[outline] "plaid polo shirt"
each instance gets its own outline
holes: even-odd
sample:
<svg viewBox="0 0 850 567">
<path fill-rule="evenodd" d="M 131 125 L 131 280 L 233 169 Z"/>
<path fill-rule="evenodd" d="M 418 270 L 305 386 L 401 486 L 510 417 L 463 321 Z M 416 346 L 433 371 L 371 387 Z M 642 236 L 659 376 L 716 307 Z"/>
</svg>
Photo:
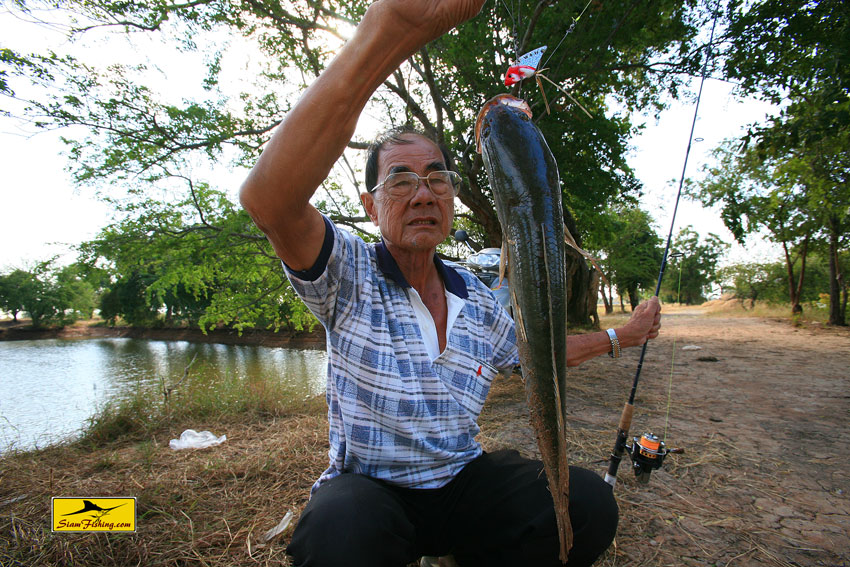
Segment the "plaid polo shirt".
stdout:
<svg viewBox="0 0 850 567">
<path fill-rule="evenodd" d="M 325 481 L 345 472 L 363 474 L 400 486 L 414 488 L 438 488 L 448 483 L 463 467 L 483 452 L 475 437 L 479 431 L 477 419 L 498 369 L 512 368 L 518 361 L 513 321 L 490 292 L 471 272 L 433 258 L 447 291 L 464 300 L 464 305 L 448 333 L 446 349 L 433 361 L 429 358 L 408 293 L 409 286 L 384 243 L 371 244 L 335 226 L 325 217 L 327 235 L 315 266 L 305 271 L 286 270 L 294 289 L 326 329 L 328 361 L 327 394 L 329 429 L 329 467 L 314 484 L 312 493 Z"/>
</svg>

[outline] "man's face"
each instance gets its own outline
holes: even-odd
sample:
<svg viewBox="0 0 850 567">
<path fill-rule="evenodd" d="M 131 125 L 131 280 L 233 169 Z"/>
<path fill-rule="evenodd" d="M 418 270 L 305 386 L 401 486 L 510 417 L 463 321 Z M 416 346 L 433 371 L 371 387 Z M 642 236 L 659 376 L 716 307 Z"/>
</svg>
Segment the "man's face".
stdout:
<svg viewBox="0 0 850 567">
<path fill-rule="evenodd" d="M 432 253 L 437 246 L 447 238 L 452 224 L 454 200 L 437 198 L 423 180 L 409 199 L 401 201 L 390 199 L 382 187 L 371 193 L 362 194 L 361 199 L 371 219 L 380 229 L 383 237 L 389 247 L 411 252 L 424 251 Z M 384 145 L 378 156 L 378 184 L 391 173 L 411 171 L 423 177 L 434 171 L 448 170 L 440 150 L 433 142 L 414 133 L 402 137 L 410 143 Z"/>
</svg>

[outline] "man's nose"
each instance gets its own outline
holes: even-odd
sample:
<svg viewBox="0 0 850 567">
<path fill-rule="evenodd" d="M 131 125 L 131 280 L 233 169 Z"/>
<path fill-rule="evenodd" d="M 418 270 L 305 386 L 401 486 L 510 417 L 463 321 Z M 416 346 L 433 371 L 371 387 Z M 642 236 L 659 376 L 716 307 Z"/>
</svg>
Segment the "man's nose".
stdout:
<svg viewBox="0 0 850 567">
<path fill-rule="evenodd" d="M 431 203 L 435 201 L 436 197 L 432 191 L 428 182 L 427 178 L 420 177 L 413 197 L 412 202 L 417 203 L 417 202 L 424 203 Z"/>
</svg>

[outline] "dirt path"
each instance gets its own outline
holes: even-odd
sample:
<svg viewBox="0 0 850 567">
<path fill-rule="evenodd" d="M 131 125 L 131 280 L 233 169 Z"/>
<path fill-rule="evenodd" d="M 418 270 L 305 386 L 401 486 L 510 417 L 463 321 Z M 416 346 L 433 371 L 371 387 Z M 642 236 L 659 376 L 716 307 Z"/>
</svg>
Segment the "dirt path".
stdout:
<svg viewBox="0 0 850 567">
<path fill-rule="evenodd" d="M 663 435 L 672 357 L 675 345 L 667 445 L 685 448 L 686 454 L 668 456 L 663 470 L 653 473 L 649 484 L 638 484 L 624 460 L 616 490 L 621 506 L 621 523 L 616 548 L 608 552 L 601 565 L 707 565 L 850 566 L 850 475 L 846 461 L 850 435 L 850 333 L 825 329 L 795 329 L 786 322 L 745 318 L 717 318 L 682 312 L 665 317 L 663 334 L 648 351 L 637 396 L 632 436 L 647 430 Z M 601 457 L 610 451 L 618 418 L 633 377 L 639 352 L 635 348 L 619 361 L 597 359 L 573 371 L 576 384 L 573 428 L 577 448 L 575 462 L 602 473 L 607 466 Z M 491 446 L 521 445 L 531 454 L 535 450 L 530 428 L 509 422 L 523 409 L 506 402 L 491 407 L 492 426 L 485 429 L 485 442 Z M 496 390 L 496 400 L 509 398 L 510 380 Z"/>
</svg>

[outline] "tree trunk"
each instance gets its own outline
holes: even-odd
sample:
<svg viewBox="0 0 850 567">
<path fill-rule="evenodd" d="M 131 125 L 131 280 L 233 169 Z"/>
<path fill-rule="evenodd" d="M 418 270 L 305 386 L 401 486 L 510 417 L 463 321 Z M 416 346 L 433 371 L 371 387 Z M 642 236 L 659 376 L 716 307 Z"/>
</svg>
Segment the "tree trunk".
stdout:
<svg viewBox="0 0 850 567">
<path fill-rule="evenodd" d="M 598 279 L 595 271 L 589 268 L 583 256 L 568 246 L 566 250 L 567 260 L 567 320 L 571 327 L 593 327 L 598 319 L 598 314 L 596 308 L 596 299 L 598 292 L 593 280 Z"/>
<path fill-rule="evenodd" d="M 639 303 L 639 297 L 637 291 L 637 285 L 628 289 L 629 302 L 633 313 Z"/>
<path fill-rule="evenodd" d="M 810 235 L 807 234 L 802 244 L 800 253 L 801 265 L 799 276 L 795 278 L 793 266 L 794 261 L 791 257 L 787 242 L 782 242 L 785 258 L 789 289 L 789 298 L 792 308 L 792 314 L 795 315 L 801 314 L 803 310 L 800 301 L 804 279 L 807 250 Z"/>
<path fill-rule="evenodd" d="M 846 324 L 842 312 L 841 298 L 839 281 L 840 277 L 838 259 L 838 223 L 839 221 L 835 215 L 830 215 L 829 222 L 829 262 L 830 284 L 829 294 L 830 298 L 830 309 L 828 325 L 845 326 Z"/>
<path fill-rule="evenodd" d="M 599 329 L 599 318 L 597 309 L 600 284 L 600 273 L 594 268 L 590 269 L 591 275 L 591 281 L 587 296 L 587 309 L 590 316 L 593 328 Z"/>
<path fill-rule="evenodd" d="M 606 286 L 602 286 L 600 290 L 603 301 L 604 306 L 606 315 L 613 313 L 613 306 L 610 297 L 610 284 L 606 290 Z"/>
<path fill-rule="evenodd" d="M 480 154 L 473 152 L 471 158 L 465 155 L 463 161 L 468 173 L 469 185 L 459 195 L 461 202 L 470 210 L 472 219 L 482 226 L 485 236 L 485 246 L 501 248 L 502 244 L 502 231 L 497 214 L 489 197 L 489 188 L 480 186 L 477 181 L 477 173 L 483 168 L 483 161 Z"/>
</svg>

